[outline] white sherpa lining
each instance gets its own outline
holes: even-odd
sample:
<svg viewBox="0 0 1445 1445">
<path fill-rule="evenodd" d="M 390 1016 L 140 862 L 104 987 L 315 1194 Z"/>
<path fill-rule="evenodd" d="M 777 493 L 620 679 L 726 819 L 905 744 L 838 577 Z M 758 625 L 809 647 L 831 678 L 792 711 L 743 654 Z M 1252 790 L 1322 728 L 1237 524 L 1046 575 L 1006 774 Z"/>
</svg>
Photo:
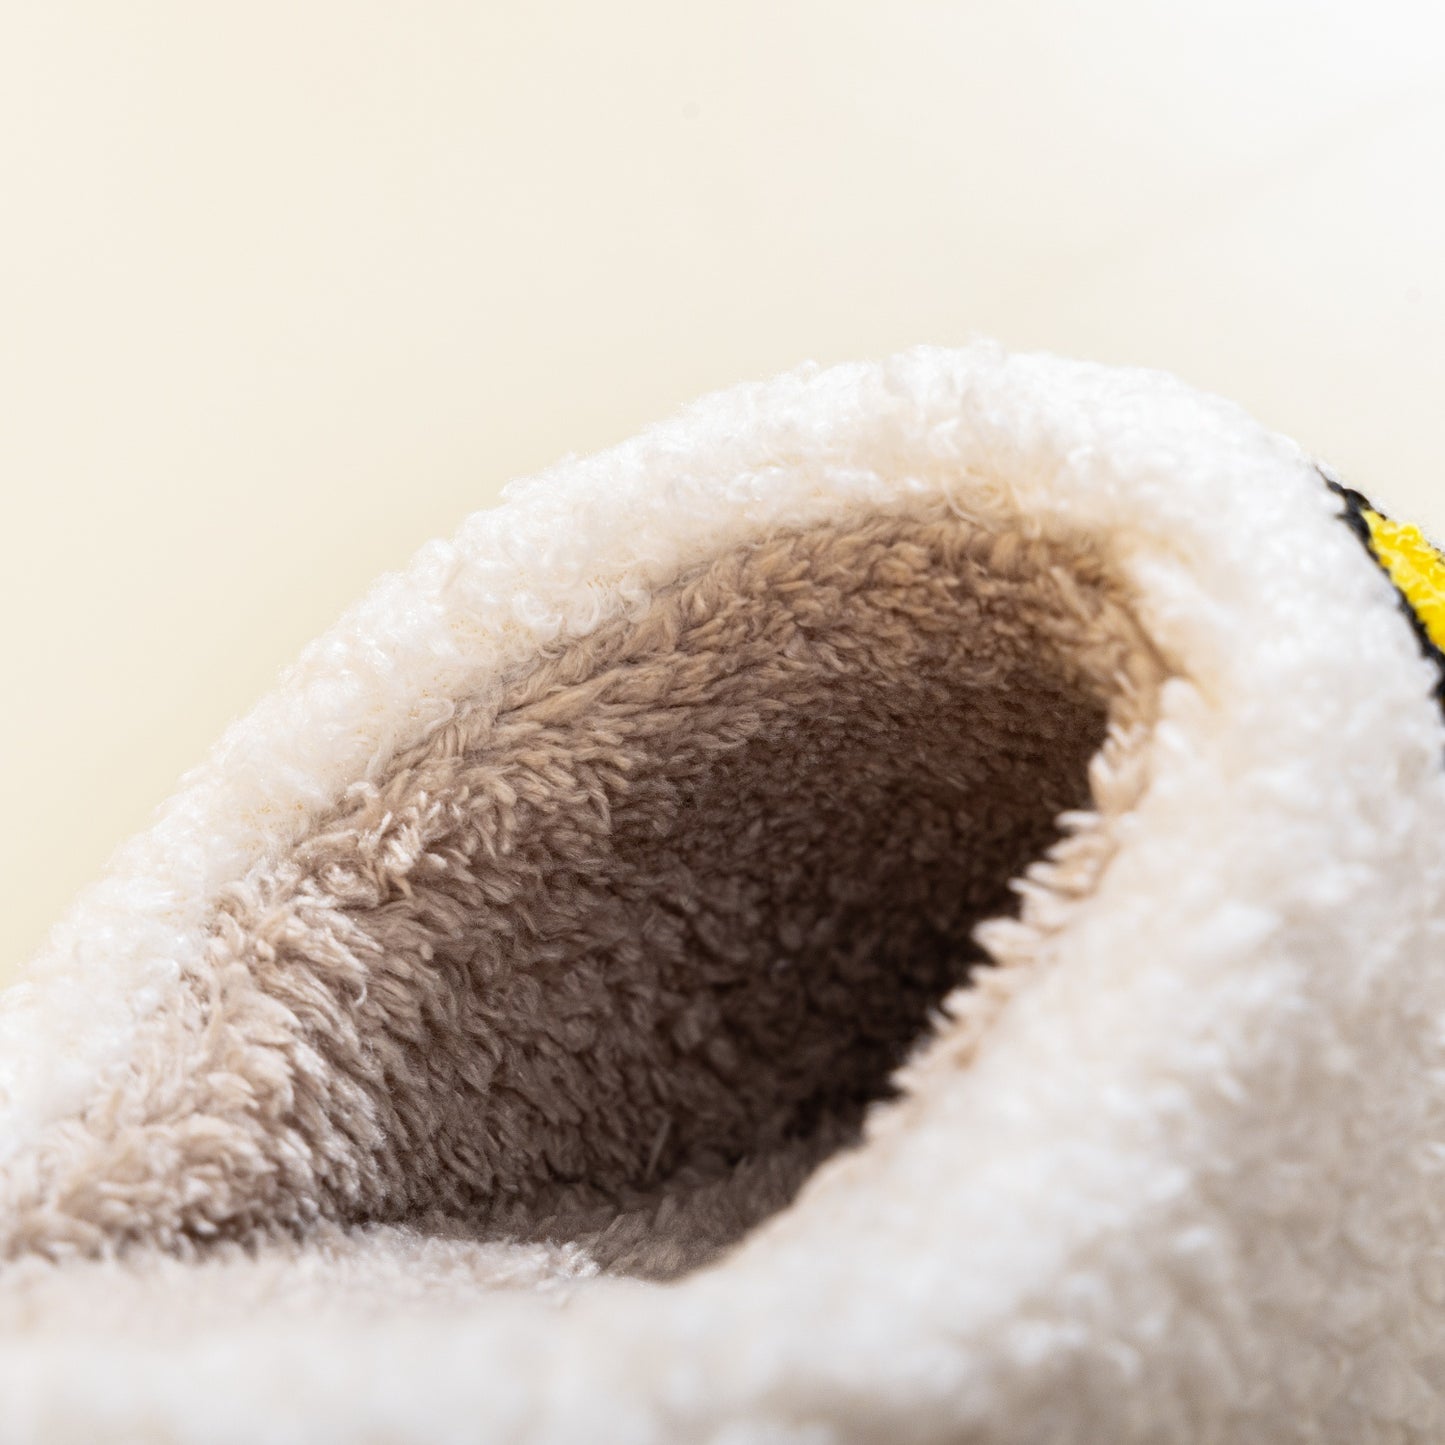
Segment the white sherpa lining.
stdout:
<svg viewBox="0 0 1445 1445">
<path fill-rule="evenodd" d="M 625 446 L 537 478 L 387 579 L 314 646 L 75 906 L 0 1007 L 0 1235 L 13 1257 L 0 1276 L 0 1388 L 7 1439 L 404 1440 L 1434 1440 L 1445 1430 L 1445 1030 L 1442 726 L 1427 665 L 1387 583 L 1362 553 L 1308 458 L 1231 407 L 1159 377 L 975 347 L 792 375 L 710 398 Z M 62 1207 L 44 1193 L 56 1160 L 86 1158 L 85 1114 L 123 1096 L 149 1021 L 177 1009 L 218 899 L 260 861 L 284 853 L 354 785 L 445 726 L 461 703 L 495 695 L 547 645 L 638 616 L 687 569 L 774 532 L 930 509 L 942 498 L 966 521 L 1092 555 L 1116 578 L 1167 674 L 1142 754 L 1093 778 L 1110 854 L 1085 893 L 1066 900 L 1036 881 L 1020 922 L 999 921 L 986 936 L 998 957 L 1026 947 L 1034 964 L 981 1026 L 967 1007 L 907 1069 L 905 1096 L 878 1106 L 864 1146 L 837 1154 L 719 1264 L 667 1285 L 601 1276 L 575 1246 L 472 1244 L 388 1228 L 319 1227 L 310 1241 L 205 1257 L 44 1262 L 16 1244 L 14 1221 Z"/>
</svg>

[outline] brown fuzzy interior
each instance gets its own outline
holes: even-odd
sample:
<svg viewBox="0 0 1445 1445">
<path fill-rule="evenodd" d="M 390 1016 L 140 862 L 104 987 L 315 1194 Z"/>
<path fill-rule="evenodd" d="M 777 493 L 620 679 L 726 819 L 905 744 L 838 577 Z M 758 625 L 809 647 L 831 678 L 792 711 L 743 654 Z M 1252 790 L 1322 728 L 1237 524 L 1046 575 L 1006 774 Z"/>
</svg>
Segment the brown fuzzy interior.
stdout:
<svg viewBox="0 0 1445 1445">
<path fill-rule="evenodd" d="M 226 1231 L 316 1218 L 398 1222 L 465 1235 L 583 1240 L 608 1267 L 663 1276 L 703 1261 L 787 1201 L 819 1160 L 850 1141 L 948 995 L 981 963 L 974 925 L 1013 909 L 1012 881 L 1056 839 L 1059 813 L 1090 806 L 1088 764 L 1104 740 L 1116 679 L 1138 637 L 1117 597 L 1089 562 L 1019 536 L 988 534 L 945 512 L 774 535 L 697 568 L 634 615 L 552 647 L 534 668 L 393 763 L 380 783 L 357 788 L 308 840 L 231 892 L 216 930 L 210 959 L 223 983 L 213 1007 L 252 1078 L 248 1143 L 263 1156 L 209 1218 Z M 278 1078 L 268 1083 L 254 1057 L 264 1045 Z"/>
</svg>

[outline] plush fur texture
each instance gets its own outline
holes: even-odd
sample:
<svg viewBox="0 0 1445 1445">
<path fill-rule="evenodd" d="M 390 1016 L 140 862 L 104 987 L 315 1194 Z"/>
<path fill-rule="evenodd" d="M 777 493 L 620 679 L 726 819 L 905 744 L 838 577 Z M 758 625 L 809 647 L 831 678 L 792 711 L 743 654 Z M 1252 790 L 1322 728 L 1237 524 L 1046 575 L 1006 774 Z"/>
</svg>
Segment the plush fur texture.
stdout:
<svg viewBox="0 0 1445 1445">
<path fill-rule="evenodd" d="M 63 922 L 0 1007 L 0 1377 L 7 1440 L 1430 1440 L 1445 1437 L 1445 857 L 1445 730 L 1413 632 L 1307 457 L 1231 408 L 1163 378 L 975 348 L 795 375 L 711 398 L 625 447 L 539 478 L 380 585 L 240 724 Z"/>
</svg>

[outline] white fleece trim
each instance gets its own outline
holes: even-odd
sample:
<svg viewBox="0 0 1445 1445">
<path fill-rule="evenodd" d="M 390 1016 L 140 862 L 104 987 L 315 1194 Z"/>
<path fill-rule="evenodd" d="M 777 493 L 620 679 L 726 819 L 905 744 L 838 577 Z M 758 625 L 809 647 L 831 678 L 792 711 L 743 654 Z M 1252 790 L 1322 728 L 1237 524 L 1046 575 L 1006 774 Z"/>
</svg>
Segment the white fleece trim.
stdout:
<svg viewBox="0 0 1445 1445">
<path fill-rule="evenodd" d="M 1053 939 L 1048 967 L 1009 1005 L 968 1069 L 933 1066 L 906 1122 L 824 1166 L 800 1197 L 719 1267 L 668 1287 L 592 1279 L 565 1303 L 500 1293 L 470 1307 L 330 1323 L 277 1306 L 224 1328 L 136 1340 L 30 1332 L 0 1349 L 0 1395 L 19 1438 L 92 1439 L 144 1427 L 158 1438 L 668 1440 L 1397 1440 L 1441 1438 L 1445 1376 L 1445 967 L 1445 730 L 1429 694 L 1434 679 L 1388 585 L 1337 518 L 1338 504 L 1298 448 L 1168 378 L 975 347 L 791 375 L 709 398 L 630 443 L 527 483 L 378 587 L 313 647 L 69 913 L 25 978 L 0 1001 L 0 1147 L 21 1151 L 103 1086 L 142 1016 L 164 1005 L 218 888 L 290 841 L 350 782 L 446 718 L 456 698 L 488 692 L 550 637 L 582 634 L 646 600 L 687 566 L 763 532 L 945 494 L 969 517 L 1096 548 L 1135 589 L 1139 619 L 1174 671 L 1150 753 L 1152 780 L 1100 885 Z"/>
</svg>

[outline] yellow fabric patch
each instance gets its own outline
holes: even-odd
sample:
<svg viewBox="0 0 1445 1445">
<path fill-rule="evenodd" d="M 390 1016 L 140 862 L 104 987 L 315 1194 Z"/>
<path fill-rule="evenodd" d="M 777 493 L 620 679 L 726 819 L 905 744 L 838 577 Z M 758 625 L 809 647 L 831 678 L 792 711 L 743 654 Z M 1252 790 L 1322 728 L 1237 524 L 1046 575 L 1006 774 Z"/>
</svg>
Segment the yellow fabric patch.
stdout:
<svg viewBox="0 0 1445 1445">
<path fill-rule="evenodd" d="M 1368 508 L 1362 508 L 1361 513 L 1369 529 L 1374 550 L 1396 588 L 1402 593 L 1437 648 L 1445 652 L 1445 556 L 1428 541 L 1418 527 L 1412 524 L 1396 522 Z"/>
</svg>

